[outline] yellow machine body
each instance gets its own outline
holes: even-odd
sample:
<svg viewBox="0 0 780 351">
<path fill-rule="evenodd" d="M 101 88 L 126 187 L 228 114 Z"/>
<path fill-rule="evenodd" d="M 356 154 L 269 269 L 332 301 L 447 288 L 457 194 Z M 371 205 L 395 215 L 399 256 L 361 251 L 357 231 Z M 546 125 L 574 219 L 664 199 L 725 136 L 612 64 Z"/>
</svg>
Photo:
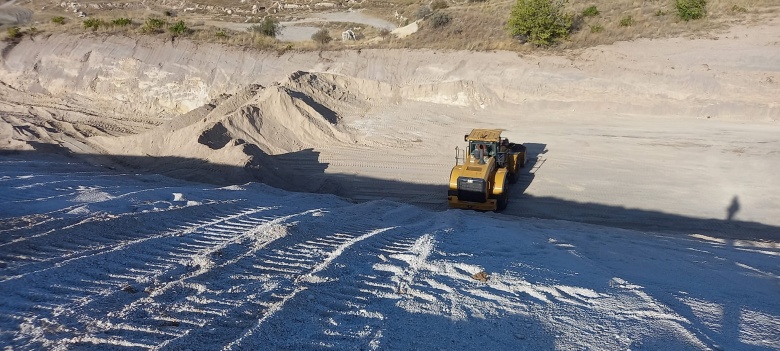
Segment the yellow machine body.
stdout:
<svg viewBox="0 0 780 351">
<path fill-rule="evenodd" d="M 461 157 L 461 150 L 456 147 L 456 163 L 451 172 L 449 182 L 448 201 L 449 207 L 454 208 L 494 211 L 504 210 L 508 202 L 509 183 L 517 180 L 519 169 L 524 164 L 526 159 L 524 146 L 509 143 L 507 139 L 501 137 L 501 130 L 491 129 L 475 129 L 463 137 L 470 144 Z M 463 164 L 457 163 L 462 159 Z"/>
</svg>

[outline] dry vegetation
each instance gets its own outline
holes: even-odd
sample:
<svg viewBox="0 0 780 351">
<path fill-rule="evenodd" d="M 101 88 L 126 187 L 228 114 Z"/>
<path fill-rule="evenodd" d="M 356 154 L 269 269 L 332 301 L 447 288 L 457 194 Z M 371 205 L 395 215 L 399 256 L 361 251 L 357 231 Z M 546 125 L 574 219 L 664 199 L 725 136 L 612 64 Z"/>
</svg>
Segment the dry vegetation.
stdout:
<svg viewBox="0 0 780 351">
<path fill-rule="evenodd" d="M 446 0 L 435 3 L 429 0 L 391 0 L 383 2 L 364 2 L 351 8 L 362 8 L 364 12 L 401 25 L 416 20 L 423 6 L 431 9 L 428 15 L 419 21 L 420 31 L 403 39 L 387 36 L 382 40 L 381 29 L 354 23 L 332 22 L 319 26 L 327 29 L 335 40 L 325 45 L 329 49 L 371 47 L 527 51 L 537 49 L 531 45 L 522 43 L 508 34 L 506 26 L 510 11 L 516 0 Z M 648 0 L 642 1 L 610 0 L 570 1 L 565 7 L 567 12 L 574 15 L 574 25 L 570 37 L 549 49 L 554 50 L 579 48 L 639 38 L 659 38 L 675 36 L 706 36 L 731 25 L 757 23 L 780 15 L 780 3 L 776 0 L 707 0 L 707 15 L 700 20 L 684 21 L 677 16 L 674 0 Z M 229 16 L 223 11 L 210 14 L 199 12 L 185 12 L 160 5 L 155 8 L 135 11 L 131 9 L 94 11 L 89 18 L 101 24 L 90 28 L 85 28 L 83 18 L 78 18 L 51 2 L 47 11 L 36 12 L 34 25 L 21 26 L 21 30 L 26 33 L 33 27 L 44 35 L 58 32 L 136 35 L 154 35 L 175 37 L 168 27 L 182 20 L 190 31 L 181 35 L 194 40 L 282 51 L 291 50 L 316 50 L 324 47 L 314 42 L 282 42 L 264 35 L 207 26 L 205 21 L 216 19 L 224 21 L 244 22 L 246 16 Z M 252 3 L 238 0 L 219 0 L 209 5 L 251 9 Z M 271 15 L 278 20 L 307 17 L 305 11 L 283 10 Z M 340 35 L 343 30 L 357 27 L 358 42 L 341 42 Z M 150 18 L 159 18 L 166 22 L 161 31 L 148 31 L 144 23 Z M 129 18 L 133 23 L 121 26 L 113 24 L 117 18 Z M 584 16 L 583 11 L 595 6 L 599 14 Z M 267 12 L 262 12 L 249 20 L 259 22 Z M 448 22 L 444 24 L 434 22 L 448 16 Z M 405 21 L 397 19 L 396 13 L 409 19 Z"/>
</svg>

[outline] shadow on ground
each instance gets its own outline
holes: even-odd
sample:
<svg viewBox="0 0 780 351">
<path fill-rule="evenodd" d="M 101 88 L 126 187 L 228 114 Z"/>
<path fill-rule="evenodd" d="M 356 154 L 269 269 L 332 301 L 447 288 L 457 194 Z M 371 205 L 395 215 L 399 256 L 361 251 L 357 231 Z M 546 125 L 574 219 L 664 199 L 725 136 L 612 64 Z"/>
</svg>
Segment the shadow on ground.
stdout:
<svg viewBox="0 0 780 351">
<path fill-rule="evenodd" d="M 0 151 L 0 156 L 11 156 L 24 158 L 47 157 L 67 157 L 75 162 L 84 162 L 120 171 L 159 174 L 179 179 L 220 185 L 241 184 L 252 181 L 261 182 L 287 191 L 335 194 L 359 202 L 382 199 L 408 203 L 429 209 L 440 211 L 447 210 L 446 200 L 447 188 L 445 184 L 438 185 L 418 184 L 346 174 L 329 174 L 325 172 L 329 164 L 319 162 L 319 152 L 309 149 L 282 155 L 268 155 L 250 144 L 245 151 L 253 157 L 245 167 L 239 167 L 209 163 L 205 160 L 167 157 L 72 154 L 67 150 L 47 144 L 34 145 L 37 151 Z M 527 144 L 529 159 L 517 184 L 513 186 L 510 204 L 503 215 L 522 217 L 563 220 L 643 231 L 688 234 L 701 234 L 732 239 L 780 241 L 780 227 L 754 222 L 724 219 L 703 219 L 668 213 L 592 203 L 581 203 L 550 197 L 538 197 L 522 193 L 533 183 L 535 171 L 544 165 L 538 156 L 546 152 L 546 144 Z"/>
</svg>

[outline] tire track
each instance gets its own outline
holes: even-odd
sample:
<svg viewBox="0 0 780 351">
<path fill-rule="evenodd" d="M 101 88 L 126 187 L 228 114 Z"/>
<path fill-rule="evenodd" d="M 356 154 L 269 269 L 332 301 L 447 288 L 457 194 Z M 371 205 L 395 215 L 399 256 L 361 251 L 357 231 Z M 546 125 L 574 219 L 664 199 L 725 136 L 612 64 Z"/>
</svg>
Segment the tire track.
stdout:
<svg viewBox="0 0 780 351">
<path fill-rule="evenodd" d="M 70 337 L 35 340 L 35 336 L 16 335 L 15 339 L 30 337 L 38 344 L 45 347 L 64 347 L 79 343 L 96 344 L 133 345 L 147 348 L 180 334 L 158 329 L 168 326 L 164 313 L 155 319 L 159 324 L 127 326 L 122 311 L 148 301 L 140 295 L 144 284 L 148 296 L 157 296 L 191 276 L 202 274 L 204 270 L 192 263 L 194 258 L 208 256 L 227 243 L 245 240 L 250 224 L 234 221 L 238 218 L 255 223 L 256 227 L 285 218 L 284 211 L 268 207 L 245 210 L 206 221 L 195 221 L 192 225 L 172 231 L 166 230 L 152 240 L 143 240 L 133 245 L 134 257 L 122 257 L 122 250 L 111 250 L 86 257 L 77 263 L 71 263 L 69 267 L 60 266 L 50 272 L 36 274 L 36 280 L 22 279 L 35 288 L 24 290 L 34 292 L 29 295 L 21 295 L 11 300 L 16 306 L 8 306 L 13 311 L 38 310 L 37 318 L 26 321 L 20 325 L 20 330 L 34 330 L 43 323 L 52 323 L 74 330 L 100 331 L 86 334 L 75 333 Z M 122 318 L 116 322 L 84 319 L 92 308 L 108 311 L 109 316 L 116 315 Z M 122 259 L 126 266 L 121 272 L 106 272 L 96 263 L 102 260 Z M 47 275 L 65 275 L 58 286 L 46 286 Z M 195 325 L 203 324 L 202 320 L 192 318 L 183 320 Z M 45 302 L 38 301 L 47 296 L 57 296 Z M 123 337 L 119 338 L 111 331 L 119 331 Z M 127 335 L 139 340 L 128 341 Z M 218 232 L 209 230 L 217 225 Z M 5 287 L 9 287 L 9 282 L 2 282 Z M 286 217 L 301 215 L 297 212 Z M 252 217 L 262 212 L 262 216 Z M 126 326 L 118 328 L 114 325 Z"/>
<path fill-rule="evenodd" d="M 376 349 L 380 345 L 385 317 L 380 311 L 389 309 L 376 299 L 378 289 L 385 295 L 397 294 L 397 287 L 387 284 L 391 275 L 385 272 L 373 271 L 373 265 L 388 259 L 385 255 L 410 252 L 423 228 L 415 225 L 414 227 L 402 226 L 390 227 L 380 232 L 370 232 L 346 241 L 341 250 L 332 251 L 328 259 L 320 264 L 321 269 L 314 269 L 315 273 L 307 273 L 296 279 L 298 287 L 284 303 L 290 307 L 281 308 L 245 334 L 246 344 L 265 345 L 272 349 L 290 349 L 303 350 L 336 347 L 342 349 Z M 290 323 L 291 319 L 300 318 L 301 314 L 309 317 L 302 323 Z M 227 345 L 224 349 L 240 346 L 240 342 Z M 345 266 L 346 262 L 359 263 L 357 267 Z M 332 238 L 326 237 L 321 242 Z M 280 334 L 287 337 L 278 338 Z"/>
</svg>

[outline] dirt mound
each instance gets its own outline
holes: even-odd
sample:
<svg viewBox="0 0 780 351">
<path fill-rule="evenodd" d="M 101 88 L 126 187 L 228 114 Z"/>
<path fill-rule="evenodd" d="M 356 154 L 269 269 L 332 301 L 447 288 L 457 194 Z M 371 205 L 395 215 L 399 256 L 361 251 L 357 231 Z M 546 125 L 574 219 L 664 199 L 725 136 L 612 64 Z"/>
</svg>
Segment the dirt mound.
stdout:
<svg viewBox="0 0 780 351">
<path fill-rule="evenodd" d="M 332 108 L 339 114 L 357 113 L 382 103 L 398 100 L 398 91 L 392 86 L 384 82 L 328 73 L 318 73 L 298 71 L 288 76 L 290 77 L 281 84 L 296 96 L 311 97 Z"/>
<path fill-rule="evenodd" d="M 278 187 L 291 188 L 291 180 L 273 162 L 275 155 L 299 152 L 320 145 L 354 142 L 352 136 L 339 123 L 340 113 L 360 98 L 348 95 L 342 86 L 324 83 L 329 80 L 318 79 L 316 75 L 297 72 L 284 82 L 268 87 L 251 85 L 230 96 L 222 96 L 203 106 L 164 123 L 158 127 L 141 134 L 118 137 L 99 136 L 89 139 L 108 153 L 122 159 L 123 163 L 136 167 L 146 168 L 182 178 L 219 183 L 227 183 L 245 180 L 259 180 Z M 204 160 L 207 164 L 225 166 L 215 175 L 213 167 L 205 167 Z M 319 83 L 319 87 L 305 84 L 309 81 Z M 340 89 L 342 95 L 332 94 Z"/>
</svg>

